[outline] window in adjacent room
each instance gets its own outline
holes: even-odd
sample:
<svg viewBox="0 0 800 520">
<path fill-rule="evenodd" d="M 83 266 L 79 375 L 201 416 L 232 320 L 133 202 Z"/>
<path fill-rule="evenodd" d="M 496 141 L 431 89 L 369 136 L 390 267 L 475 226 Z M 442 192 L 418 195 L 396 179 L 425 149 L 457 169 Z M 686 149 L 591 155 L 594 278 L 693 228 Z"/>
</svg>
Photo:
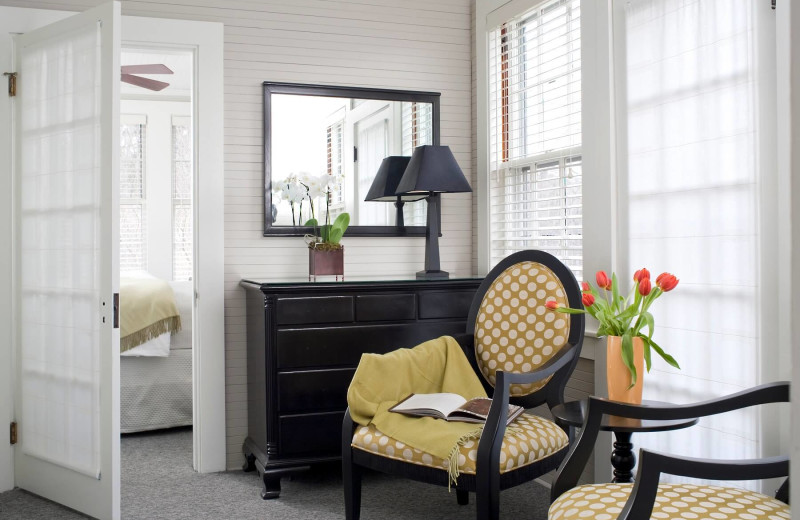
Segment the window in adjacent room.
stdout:
<svg viewBox="0 0 800 520">
<path fill-rule="evenodd" d="M 344 155 L 343 135 L 344 121 L 340 120 L 332 124 L 327 127 L 327 174 L 335 177 L 340 180 L 331 191 L 330 210 L 330 218 L 332 220 L 345 211 L 344 182 L 343 178 L 344 174 Z M 325 216 L 321 213 L 324 209 L 324 207 L 319 210 L 320 212 L 319 218 L 324 220 Z"/>
<path fill-rule="evenodd" d="M 401 111 L 402 155 L 411 156 L 416 147 L 433 144 L 433 123 L 433 107 L 432 103 L 403 102 Z M 405 204 L 403 209 L 404 221 L 405 225 L 410 226 L 414 225 L 421 226 L 426 224 L 427 211 L 426 204 L 419 203 L 417 204 Z"/>
<path fill-rule="evenodd" d="M 143 271 L 147 269 L 146 225 L 145 164 L 146 116 L 136 116 L 122 115 L 120 142 L 121 146 L 120 159 L 120 273 Z"/>
<path fill-rule="evenodd" d="M 489 67 L 490 254 L 492 266 L 511 253 L 524 249 L 540 249 L 550 252 L 571 268 L 578 279 L 582 279 L 582 169 L 580 0 L 557 0 L 546 2 L 504 23 L 490 32 Z"/>
<path fill-rule="evenodd" d="M 178 281 L 192 279 L 192 251 L 193 247 L 192 242 L 193 231 L 192 226 L 192 188 L 193 180 L 192 141 L 190 117 L 174 116 L 172 126 L 172 173 L 173 177 L 172 188 L 173 232 L 173 280 Z"/>
</svg>

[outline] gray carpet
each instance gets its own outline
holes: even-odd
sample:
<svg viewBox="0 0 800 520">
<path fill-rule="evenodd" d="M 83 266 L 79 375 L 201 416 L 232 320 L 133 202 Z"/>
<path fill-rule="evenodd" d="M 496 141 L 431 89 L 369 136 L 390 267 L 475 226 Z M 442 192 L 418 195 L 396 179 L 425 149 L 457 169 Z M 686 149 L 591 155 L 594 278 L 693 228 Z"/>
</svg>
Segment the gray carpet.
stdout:
<svg viewBox="0 0 800 520">
<path fill-rule="evenodd" d="M 127 519 L 199 520 L 204 519 L 287 519 L 343 519 L 343 494 L 339 465 L 324 466 L 282 482 L 282 495 L 278 500 L 262 501 L 259 495 L 261 487 L 256 473 L 231 472 L 212 474 L 197 474 L 191 468 L 192 431 L 186 429 L 124 436 L 122 440 L 122 518 Z M 362 493 L 362 520 L 426 519 L 475 519 L 474 494 L 468 506 L 457 506 L 455 492 L 449 494 L 446 488 L 418 483 L 370 472 L 365 478 Z M 25 519 L 70 520 L 87 518 L 68 509 L 20 490 L 0 493 L 0 519 Z M 532 520 L 545 520 L 548 503 L 548 490 L 536 483 L 530 483 L 502 492 L 501 497 L 501 517 Z"/>
</svg>

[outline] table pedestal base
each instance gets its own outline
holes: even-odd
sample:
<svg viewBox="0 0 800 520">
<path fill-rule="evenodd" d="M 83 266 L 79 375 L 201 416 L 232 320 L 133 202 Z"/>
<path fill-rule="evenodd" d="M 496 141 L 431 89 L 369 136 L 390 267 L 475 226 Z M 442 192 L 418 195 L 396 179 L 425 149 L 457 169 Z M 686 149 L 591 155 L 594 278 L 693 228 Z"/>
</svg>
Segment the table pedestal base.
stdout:
<svg viewBox="0 0 800 520">
<path fill-rule="evenodd" d="M 614 449 L 611 456 L 611 463 L 614 469 L 613 472 L 614 477 L 612 483 L 633 483 L 633 472 L 636 462 L 636 457 L 633 451 L 633 445 L 631 442 L 632 433 L 628 432 L 615 432 L 615 436 L 616 440 L 613 445 Z"/>
</svg>

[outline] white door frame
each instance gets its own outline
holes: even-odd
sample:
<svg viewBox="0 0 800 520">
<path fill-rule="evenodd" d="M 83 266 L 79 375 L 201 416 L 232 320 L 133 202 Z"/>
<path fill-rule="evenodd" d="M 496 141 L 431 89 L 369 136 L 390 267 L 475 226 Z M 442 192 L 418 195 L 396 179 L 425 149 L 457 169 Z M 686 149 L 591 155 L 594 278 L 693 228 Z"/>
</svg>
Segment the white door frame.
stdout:
<svg viewBox="0 0 800 520">
<path fill-rule="evenodd" d="M 226 467 L 225 408 L 224 305 L 224 215 L 223 84 L 223 24 L 217 23 L 124 16 L 122 24 L 122 46 L 184 49 L 194 51 L 193 105 L 193 126 L 195 174 L 194 193 L 194 288 L 196 297 L 193 324 L 193 420 L 194 468 L 200 472 L 224 471 Z"/>
</svg>

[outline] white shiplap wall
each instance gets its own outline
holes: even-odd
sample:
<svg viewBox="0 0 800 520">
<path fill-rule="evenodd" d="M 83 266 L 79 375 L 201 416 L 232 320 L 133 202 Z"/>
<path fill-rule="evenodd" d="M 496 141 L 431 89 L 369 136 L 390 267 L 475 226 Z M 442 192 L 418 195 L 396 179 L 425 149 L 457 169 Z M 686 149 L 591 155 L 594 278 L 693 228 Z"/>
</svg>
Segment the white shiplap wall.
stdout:
<svg viewBox="0 0 800 520">
<path fill-rule="evenodd" d="M 262 238 L 262 81 L 276 81 L 404 89 L 441 92 L 441 141 L 452 149 L 467 178 L 472 179 L 473 148 L 472 139 L 471 0 L 403 0 L 242 0 L 221 2 L 217 0 L 122 1 L 123 15 L 143 16 L 221 22 L 225 24 L 225 171 L 219 174 L 225 176 L 225 313 L 227 464 L 230 469 L 241 466 L 241 445 L 246 433 L 246 372 L 244 298 L 238 284 L 240 278 L 307 274 L 307 254 L 301 238 Z M 345 238 L 345 270 L 348 275 L 411 274 L 423 267 L 423 239 Z M 472 194 L 444 195 L 441 246 L 442 268 L 456 274 L 470 274 L 473 266 Z M 0 5 L 79 11 L 97 5 L 105 0 L 0 0 Z"/>
</svg>

